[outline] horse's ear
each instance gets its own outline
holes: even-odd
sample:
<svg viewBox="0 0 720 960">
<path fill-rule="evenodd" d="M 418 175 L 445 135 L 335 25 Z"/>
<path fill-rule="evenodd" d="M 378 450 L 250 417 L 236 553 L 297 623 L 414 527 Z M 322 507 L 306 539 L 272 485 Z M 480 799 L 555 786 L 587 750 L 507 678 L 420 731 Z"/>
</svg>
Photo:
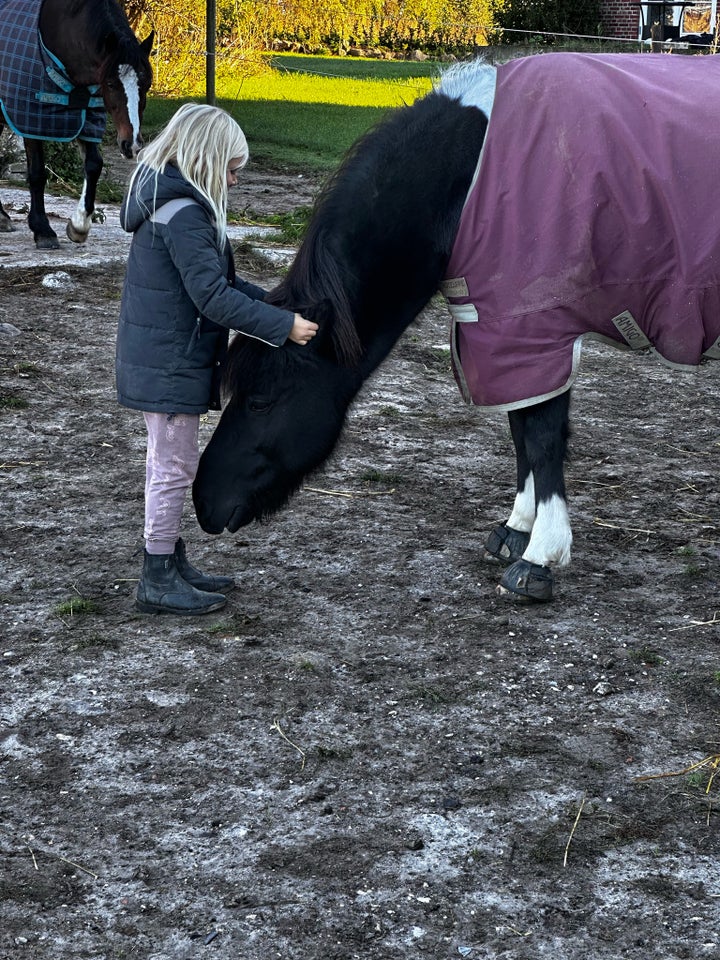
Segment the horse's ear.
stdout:
<svg viewBox="0 0 720 960">
<path fill-rule="evenodd" d="M 151 31 L 147 38 L 140 43 L 140 49 L 148 58 L 151 54 L 154 40 L 154 31 Z"/>
</svg>

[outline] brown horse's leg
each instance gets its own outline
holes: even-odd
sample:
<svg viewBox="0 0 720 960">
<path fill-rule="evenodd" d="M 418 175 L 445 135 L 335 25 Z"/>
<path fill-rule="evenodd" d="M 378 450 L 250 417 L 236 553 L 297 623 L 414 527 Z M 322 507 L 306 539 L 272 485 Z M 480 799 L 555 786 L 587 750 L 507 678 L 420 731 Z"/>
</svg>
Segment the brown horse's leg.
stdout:
<svg viewBox="0 0 720 960">
<path fill-rule="evenodd" d="M 103 160 L 97 144 L 85 141 L 77 141 L 84 156 L 84 181 L 82 193 L 74 214 L 67 224 L 66 231 L 68 237 L 72 242 L 83 243 L 87 239 L 92 223 L 92 214 L 94 210 L 97 184 L 103 167 Z"/>
<path fill-rule="evenodd" d="M 33 234 L 37 249 L 58 249 L 60 245 L 57 236 L 50 226 L 45 210 L 44 193 L 47 177 L 45 166 L 43 142 L 39 140 L 25 139 L 24 144 L 27 162 L 28 180 L 30 192 L 30 210 L 28 218 L 28 223 Z"/>
</svg>

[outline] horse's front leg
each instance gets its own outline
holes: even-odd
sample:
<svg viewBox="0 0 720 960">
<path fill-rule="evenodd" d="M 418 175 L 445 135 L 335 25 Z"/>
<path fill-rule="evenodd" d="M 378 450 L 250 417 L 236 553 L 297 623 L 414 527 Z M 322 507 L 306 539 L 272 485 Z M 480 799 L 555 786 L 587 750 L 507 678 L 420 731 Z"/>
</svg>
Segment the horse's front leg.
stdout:
<svg viewBox="0 0 720 960">
<path fill-rule="evenodd" d="M 566 566 L 570 561 L 572 535 L 567 508 L 564 475 L 564 469 L 569 433 L 569 409 L 570 393 L 566 392 L 548 401 L 510 414 L 510 422 L 518 460 L 518 490 L 513 511 L 506 526 L 510 529 L 529 536 L 521 557 L 515 558 L 502 577 L 498 592 L 544 601 L 552 599 L 553 576 L 550 568 Z"/>
<path fill-rule="evenodd" d="M 44 195 L 47 178 L 44 156 L 43 142 L 39 140 L 25 139 L 24 143 L 27 165 L 28 181 L 30 193 L 30 211 L 28 217 L 28 224 L 33 234 L 37 249 L 59 249 L 60 245 L 56 234 L 51 227 L 45 211 Z"/>
<path fill-rule="evenodd" d="M 535 520 L 535 494 L 533 477 L 525 448 L 524 433 L 524 419 L 510 412 L 508 418 L 516 456 L 516 495 L 512 511 L 507 521 L 494 528 L 486 541 L 484 557 L 488 562 L 506 565 L 520 559 L 528 545 Z"/>
<path fill-rule="evenodd" d="M 82 243 L 86 241 L 92 224 L 92 215 L 94 211 L 97 185 L 103 166 L 103 160 L 98 145 L 92 142 L 77 141 L 84 158 L 84 181 L 81 195 L 76 208 L 66 227 L 66 232 L 69 239 L 76 243 Z"/>
</svg>

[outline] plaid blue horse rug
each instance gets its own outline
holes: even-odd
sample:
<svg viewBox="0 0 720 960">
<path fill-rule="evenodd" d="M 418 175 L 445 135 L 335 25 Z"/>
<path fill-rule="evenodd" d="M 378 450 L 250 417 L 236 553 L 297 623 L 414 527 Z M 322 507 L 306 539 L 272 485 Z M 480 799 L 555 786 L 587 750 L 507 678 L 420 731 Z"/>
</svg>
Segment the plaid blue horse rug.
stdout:
<svg viewBox="0 0 720 960">
<path fill-rule="evenodd" d="M 0 0 L 0 108 L 7 125 L 20 137 L 54 141 L 71 141 L 78 138 L 93 142 L 101 142 L 106 124 L 106 112 L 98 86 L 76 86 L 70 79 L 63 64 L 47 49 L 40 34 L 38 21 L 43 0 Z"/>
</svg>

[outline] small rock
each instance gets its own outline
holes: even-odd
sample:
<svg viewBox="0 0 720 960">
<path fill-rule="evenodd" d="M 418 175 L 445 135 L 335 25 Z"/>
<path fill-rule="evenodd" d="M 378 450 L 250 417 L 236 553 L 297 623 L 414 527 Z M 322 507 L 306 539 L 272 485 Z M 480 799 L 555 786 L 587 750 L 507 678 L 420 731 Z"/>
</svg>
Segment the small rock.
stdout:
<svg viewBox="0 0 720 960">
<path fill-rule="evenodd" d="M 0 323 L 0 336 L 5 337 L 13 337 L 21 335 L 22 331 L 13 325 L 9 323 Z"/>
<path fill-rule="evenodd" d="M 71 276 L 64 271 L 58 271 L 53 273 L 47 274 L 42 278 L 42 285 L 52 289 L 69 289 L 74 285 Z"/>
</svg>

